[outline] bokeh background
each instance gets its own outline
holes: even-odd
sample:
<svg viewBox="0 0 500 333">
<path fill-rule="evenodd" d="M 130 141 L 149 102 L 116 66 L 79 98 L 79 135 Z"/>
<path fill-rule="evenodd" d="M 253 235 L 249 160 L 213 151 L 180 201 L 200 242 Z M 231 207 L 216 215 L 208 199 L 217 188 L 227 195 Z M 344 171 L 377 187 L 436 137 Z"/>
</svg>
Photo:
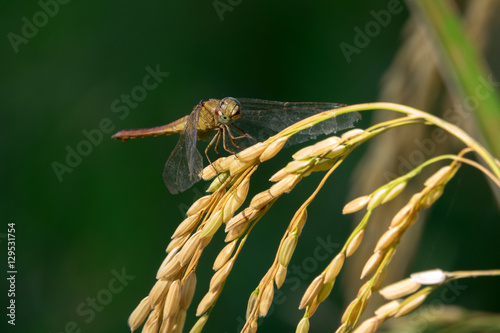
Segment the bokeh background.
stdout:
<svg viewBox="0 0 500 333">
<path fill-rule="evenodd" d="M 346 2 L 334 1 L 297 2 L 281 1 L 145 1 L 139 2 L 105 1 L 70 1 L 65 4 L 45 0 L 0 3 L 1 61 L 0 89 L 1 127 L 1 240 L 2 276 L 6 273 L 6 224 L 16 222 L 16 327 L 8 326 L 2 309 L 1 332 L 128 332 L 127 317 L 154 284 L 156 271 L 164 257 L 166 245 L 189 204 L 202 194 L 207 184 L 200 182 L 192 190 L 173 196 L 166 190 L 161 175 L 164 164 L 178 137 L 161 137 L 130 141 L 124 144 L 110 139 L 113 132 L 123 129 L 162 125 L 189 113 L 199 100 L 229 96 L 291 101 L 319 101 L 351 104 L 377 101 L 382 74 L 388 69 L 402 41 L 402 28 L 410 13 L 402 2 L 397 2 L 401 8 L 368 44 L 347 58 L 340 48 L 341 42 L 354 45 L 355 29 L 374 19 L 370 11 L 388 9 L 388 0 Z M 500 233 L 500 215 L 488 185 L 480 173 L 465 167 L 430 213 L 418 251 L 402 274 L 439 267 L 446 270 L 499 268 L 497 238 Z M 300 282 L 285 284 L 269 315 L 259 326 L 259 332 L 293 331 L 303 312 L 296 310 L 302 294 L 312 279 L 327 265 L 328 259 L 307 264 L 315 248 L 328 241 L 340 248 L 356 219 L 341 215 L 342 206 L 349 200 L 353 173 L 366 147 L 359 150 L 334 174 L 310 209 L 309 221 L 291 263 L 303 269 L 293 277 Z M 312 175 L 290 194 L 284 197 L 254 229 L 206 326 L 206 332 L 236 332 L 241 325 L 248 298 L 271 263 L 280 238 L 295 210 L 310 195 L 321 175 Z M 450 303 L 481 311 L 500 311 L 498 278 L 465 281 L 467 288 Z M 311 332 L 334 331 L 348 301 L 340 284 L 311 320 Z M 113 112 L 112 103 L 142 84 L 148 66 L 170 73 L 126 114 Z M 195 322 L 194 308 L 208 288 L 213 260 L 223 245 L 223 235 L 216 236 L 204 254 L 198 272 L 197 294 L 188 316 L 186 329 Z M 107 125 L 83 157 L 58 178 L 53 163 L 67 164 L 67 154 L 87 140 L 86 131 L 95 133 L 104 120 Z M 287 149 L 276 159 L 263 165 L 250 190 L 253 194 L 269 186 L 267 180 L 297 149 Z M 11 32 L 21 37 L 23 26 L 44 9 L 42 4 L 58 4 L 58 11 L 43 21 L 31 37 L 13 45 Z M 109 284 L 118 272 L 129 276 L 118 290 Z M 367 127 L 372 114 L 364 113 L 360 127 Z M 2 300 L 8 287 L 2 277 Z"/>
</svg>

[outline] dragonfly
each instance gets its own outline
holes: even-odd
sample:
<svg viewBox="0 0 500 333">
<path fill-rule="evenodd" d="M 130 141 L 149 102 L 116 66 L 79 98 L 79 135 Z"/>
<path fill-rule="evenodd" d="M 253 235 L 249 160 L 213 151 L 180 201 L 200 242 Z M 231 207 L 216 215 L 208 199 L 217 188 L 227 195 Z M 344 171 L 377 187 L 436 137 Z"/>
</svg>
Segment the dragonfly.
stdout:
<svg viewBox="0 0 500 333">
<path fill-rule="evenodd" d="M 334 103 L 298 102 L 284 102 L 255 99 L 226 97 L 221 99 L 202 100 L 194 108 L 190 114 L 166 125 L 141 129 L 122 130 L 113 135 L 114 139 L 125 141 L 129 139 L 167 135 L 180 134 L 177 144 L 171 153 L 164 167 L 163 178 L 167 188 L 173 194 L 185 191 L 201 179 L 200 174 L 203 168 L 203 159 L 197 148 L 197 141 L 210 139 L 204 153 L 210 162 L 208 155 L 209 148 L 213 146 L 215 151 L 219 156 L 218 149 L 222 140 L 223 149 L 230 153 L 234 150 L 240 150 L 258 142 L 265 140 L 293 124 L 312 115 L 325 111 L 339 108 L 347 105 Z M 287 142 L 286 146 L 301 143 L 323 134 L 328 134 L 352 127 L 361 117 L 359 113 L 355 112 L 340 115 L 326 120 L 293 135 Z"/>
</svg>

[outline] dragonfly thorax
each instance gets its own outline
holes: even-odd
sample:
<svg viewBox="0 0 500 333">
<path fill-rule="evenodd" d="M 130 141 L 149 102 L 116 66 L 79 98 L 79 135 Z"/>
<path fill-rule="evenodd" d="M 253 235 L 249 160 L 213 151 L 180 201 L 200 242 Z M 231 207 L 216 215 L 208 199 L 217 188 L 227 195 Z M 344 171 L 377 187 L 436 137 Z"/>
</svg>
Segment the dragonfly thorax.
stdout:
<svg viewBox="0 0 500 333">
<path fill-rule="evenodd" d="M 215 114 L 217 121 L 223 124 L 229 124 L 233 122 L 240 117 L 241 113 L 241 106 L 238 100 L 234 98 L 230 97 L 226 97 L 221 100 L 215 111 Z"/>
</svg>

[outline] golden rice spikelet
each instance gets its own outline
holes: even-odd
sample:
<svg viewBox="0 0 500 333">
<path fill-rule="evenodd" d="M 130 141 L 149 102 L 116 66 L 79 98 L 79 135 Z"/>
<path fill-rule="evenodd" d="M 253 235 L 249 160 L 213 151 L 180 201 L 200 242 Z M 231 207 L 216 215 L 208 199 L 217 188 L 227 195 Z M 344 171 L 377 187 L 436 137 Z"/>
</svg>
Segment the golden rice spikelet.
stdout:
<svg viewBox="0 0 500 333">
<path fill-rule="evenodd" d="M 217 191 L 226 181 L 229 178 L 230 174 L 230 173 L 226 171 L 226 172 L 219 173 L 213 180 L 206 191 L 206 192 L 211 193 Z"/>
<path fill-rule="evenodd" d="M 278 255 L 279 263 L 283 266 L 288 266 L 298 241 L 297 235 L 293 234 L 291 234 L 286 238 L 281 247 Z"/>
<path fill-rule="evenodd" d="M 382 235 L 378 241 L 376 246 L 374 252 L 376 252 L 384 250 L 392 244 L 394 243 L 397 238 L 401 236 L 403 229 L 399 227 L 393 227 L 395 228 L 390 228 Z"/>
<path fill-rule="evenodd" d="M 278 268 L 275 278 L 275 283 L 278 289 L 282 286 L 285 280 L 287 272 L 287 267 L 284 266 L 280 264 L 279 263 Z"/>
<path fill-rule="evenodd" d="M 245 200 L 247 196 L 249 188 L 249 178 L 247 177 L 241 182 L 236 191 L 236 193 L 234 199 L 240 206 Z"/>
<path fill-rule="evenodd" d="M 145 297 L 133 311 L 129 317 L 128 322 L 132 332 L 133 331 L 135 330 L 144 322 L 151 310 L 151 304 L 149 301 L 149 297 Z"/>
<path fill-rule="evenodd" d="M 229 168 L 230 175 L 236 175 L 242 172 L 253 165 L 254 164 L 250 161 L 244 161 L 239 159 L 235 159 Z"/>
<path fill-rule="evenodd" d="M 365 282 L 359 289 L 357 295 L 358 299 L 359 298 L 364 294 L 366 294 L 368 295 L 367 298 L 371 297 L 371 292 L 370 287 L 371 289 L 371 285 L 369 282 Z"/>
<path fill-rule="evenodd" d="M 218 290 L 210 291 L 204 296 L 198 305 L 196 313 L 196 316 L 199 316 L 203 314 L 213 305 L 219 294 L 220 290 L 219 288 Z"/>
<path fill-rule="evenodd" d="M 158 271 L 156 278 L 159 279 L 170 279 L 175 277 L 181 271 L 182 267 L 180 264 L 179 259 L 179 255 L 177 254 L 176 256 L 163 267 Z"/>
<path fill-rule="evenodd" d="M 292 156 L 293 159 L 298 160 L 309 158 L 312 156 L 311 154 L 313 147 L 314 146 L 308 146 L 301 149 L 294 154 Z"/>
<path fill-rule="evenodd" d="M 284 168 L 286 172 L 293 173 L 298 173 L 305 169 L 307 167 L 311 165 L 312 165 L 313 161 L 312 159 L 308 159 L 304 160 L 296 160 L 289 162 L 285 168 Z"/>
<path fill-rule="evenodd" d="M 221 172 L 228 171 L 230 167 L 234 162 L 236 159 L 237 161 L 236 155 L 229 155 L 231 156 L 227 156 L 224 160 L 223 158 L 219 164 L 219 167 L 217 168 L 218 172 Z"/>
<path fill-rule="evenodd" d="M 151 290 L 149 294 L 149 298 L 151 306 L 152 307 L 153 307 L 161 301 L 166 295 L 172 281 L 170 280 L 157 280 L 155 284 Z"/>
<path fill-rule="evenodd" d="M 188 275 L 184 280 L 182 284 L 181 291 L 180 308 L 184 310 L 188 309 L 192 301 L 195 292 L 196 286 L 197 281 L 195 271 L 191 271 Z"/>
<path fill-rule="evenodd" d="M 409 203 L 412 203 L 416 208 L 419 205 L 424 195 L 424 193 L 422 192 L 418 192 L 411 196 Z"/>
<path fill-rule="evenodd" d="M 306 316 L 306 318 L 302 318 L 299 323 L 296 330 L 296 333 L 308 333 L 309 331 L 309 320 Z"/>
<path fill-rule="evenodd" d="M 387 194 L 388 188 L 382 188 L 372 194 L 369 202 L 367 206 L 367 207 L 368 210 L 372 210 L 378 206 L 383 200 L 384 199 L 386 194 Z"/>
<path fill-rule="evenodd" d="M 409 278 L 405 279 L 385 287 L 378 292 L 387 300 L 391 300 L 403 297 L 416 291 L 421 287 L 421 284 Z"/>
<path fill-rule="evenodd" d="M 229 243 L 221 250 L 221 251 L 216 258 L 213 265 L 213 270 L 219 270 L 227 261 L 231 256 L 237 244 L 237 241 L 233 241 Z"/>
<path fill-rule="evenodd" d="M 189 239 L 190 235 L 189 233 L 184 234 L 184 235 L 177 237 L 170 241 L 166 249 L 166 252 L 169 253 L 173 251 L 173 250 L 177 248 L 181 248 L 184 243 Z"/>
<path fill-rule="evenodd" d="M 312 303 L 308 306 L 307 311 L 309 315 L 310 316 L 314 315 L 319 305 L 319 304 L 316 297 L 315 299 L 313 299 Z"/>
<path fill-rule="evenodd" d="M 198 320 L 195 324 L 191 329 L 189 333 L 201 333 L 203 328 L 206 323 L 208 319 L 208 314 L 206 314 L 198 319 Z"/>
<path fill-rule="evenodd" d="M 270 190 L 266 190 L 264 191 L 259 193 L 254 196 L 251 201 L 249 205 L 252 209 L 256 210 L 260 209 L 266 205 L 272 200 L 275 198 L 269 191 Z"/>
<path fill-rule="evenodd" d="M 180 282 L 181 281 L 177 280 L 171 283 L 165 302 L 165 304 L 163 314 L 164 319 L 167 318 L 174 317 L 176 316 L 179 309 L 180 299 L 181 295 L 180 288 Z"/>
<path fill-rule="evenodd" d="M 184 245 L 179 253 L 179 262 L 182 267 L 183 267 L 190 261 L 194 254 L 199 248 L 201 242 L 200 235 L 202 231 L 198 231 L 190 237 L 190 238 Z"/>
<path fill-rule="evenodd" d="M 247 207 L 242 211 L 228 221 L 226 225 L 225 231 L 228 232 L 233 229 L 251 220 L 257 213 L 259 211 L 251 207 Z"/>
<path fill-rule="evenodd" d="M 349 243 L 346 250 L 346 256 L 348 257 L 352 255 L 358 248 L 362 241 L 364 234 L 364 229 L 362 229 L 355 235 Z"/>
<path fill-rule="evenodd" d="M 330 294 L 335 282 L 335 280 L 333 280 L 327 283 L 324 283 L 320 290 L 318 294 L 317 302 L 320 303 L 324 301 L 329 295 Z"/>
<path fill-rule="evenodd" d="M 440 185 L 442 186 L 439 186 L 434 188 L 422 198 L 421 205 L 424 209 L 430 206 L 436 201 L 440 198 L 443 193 L 444 189 L 444 186 Z"/>
<path fill-rule="evenodd" d="M 311 304 L 315 297 L 317 297 L 323 285 L 324 277 L 323 275 L 319 275 L 314 279 L 306 290 L 303 296 L 299 305 L 299 309 L 302 309 Z"/>
<path fill-rule="evenodd" d="M 385 253 L 384 251 L 377 251 L 369 258 L 364 266 L 360 279 L 363 279 L 369 274 L 377 267 L 378 267 L 384 257 Z"/>
<path fill-rule="evenodd" d="M 222 172 L 221 168 L 220 167 L 220 162 L 226 157 L 222 157 L 205 167 L 200 173 L 200 178 L 201 178 L 206 181 L 211 179 L 216 176 L 218 172 Z"/>
<path fill-rule="evenodd" d="M 173 332 L 173 329 L 176 322 L 176 316 L 174 317 L 167 317 L 169 318 L 164 317 L 162 323 L 161 322 L 160 332 Z"/>
<path fill-rule="evenodd" d="M 410 215 L 415 208 L 414 204 L 410 202 L 400 209 L 392 219 L 390 227 L 392 228 L 397 226 L 404 222 Z"/>
<path fill-rule="evenodd" d="M 181 309 L 182 310 L 179 310 L 174 327 L 173 333 L 182 333 L 184 326 L 187 313 L 185 310 Z"/>
<path fill-rule="evenodd" d="M 271 280 L 271 283 L 269 283 L 265 286 L 260 300 L 259 309 L 259 316 L 262 317 L 266 316 L 272 303 L 273 298 L 274 294 L 274 286 Z"/>
<path fill-rule="evenodd" d="M 232 194 L 224 206 L 223 218 L 223 222 L 226 223 L 232 218 L 237 209 L 239 209 L 245 200 L 248 192 L 249 187 L 249 183 L 248 179 L 244 179 L 238 187 L 235 193 Z"/>
<path fill-rule="evenodd" d="M 209 289 L 211 291 L 213 291 L 219 289 L 223 283 L 227 278 L 233 266 L 234 261 L 228 261 L 225 265 L 220 268 L 213 276 L 210 282 Z"/>
<path fill-rule="evenodd" d="M 424 185 L 430 187 L 434 187 L 447 181 L 449 177 L 452 170 L 451 166 L 448 165 L 443 167 L 436 172 L 427 179 L 424 183 Z"/>
<path fill-rule="evenodd" d="M 352 323 L 359 313 L 361 305 L 361 301 L 357 298 L 355 298 L 348 306 L 342 316 L 341 321 L 346 324 L 349 325 Z"/>
<path fill-rule="evenodd" d="M 228 171 L 230 165 L 236 156 L 232 155 L 227 157 L 222 157 L 213 162 L 207 166 L 201 171 L 200 176 L 203 180 L 207 180 L 212 179 L 216 174 Z"/>
<path fill-rule="evenodd" d="M 169 263 L 177 254 L 180 248 L 181 247 L 176 247 L 171 251 L 169 252 L 164 260 L 160 266 L 158 270 L 159 271 Z"/>
<path fill-rule="evenodd" d="M 387 303 L 381 306 L 377 309 L 375 311 L 376 316 L 383 318 L 389 317 L 395 314 L 401 304 L 398 301 L 394 300 L 392 301 Z"/>
<path fill-rule="evenodd" d="M 400 309 L 395 313 L 394 317 L 399 317 L 405 315 L 409 313 L 418 307 L 424 302 L 427 297 L 427 294 L 419 294 L 421 295 L 417 295 L 414 297 L 410 297 L 402 303 Z"/>
<path fill-rule="evenodd" d="M 365 134 L 365 130 L 359 129 L 352 129 L 342 134 L 341 137 L 342 141 L 344 142 L 352 140 L 355 138 L 356 138 Z"/>
<path fill-rule="evenodd" d="M 314 166 L 304 175 L 306 175 L 310 172 L 319 172 L 328 170 L 332 168 L 334 164 L 335 161 L 333 159 L 321 158 L 316 160 Z"/>
<path fill-rule="evenodd" d="M 351 201 L 344 206 L 342 213 L 345 214 L 350 214 L 358 211 L 365 207 L 372 197 L 368 195 L 364 195 L 366 196 L 359 197 Z"/>
<path fill-rule="evenodd" d="M 345 257 L 344 253 L 340 253 L 336 255 L 336 256 L 331 262 L 328 266 L 325 272 L 325 283 L 331 282 L 332 281 L 336 278 L 340 271 L 343 265 L 345 258 Z"/>
<path fill-rule="evenodd" d="M 347 328 L 349 326 L 345 323 L 344 323 L 334 332 L 337 333 L 345 333 L 347 332 Z"/>
<path fill-rule="evenodd" d="M 249 319 L 251 314 L 255 309 L 257 305 L 258 293 L 254 291 L 251 294 L 248 301 L 246 313 L 246 317 L 244 317 L 248 320 Z"/>
<path fill-rule="evenodd" d="M 407 182 L 402 182 L 391 188 L 384 198 L 383 199 L 382 204 L 386 203 L 386 202 L 390 201 L 396 197 L 403 191 L 406 186 Z"/>
<path fill-rule="evenodd" d="M 171 237 L 173 239 L 191 232 L 198 223 L 202 214 L 199 213 L 188 217 L 181 222 Z"/>
<path fill-rule="evenodd" d="M 373 277 L 375 277 L 375 281 L 373 283 L 371 290 L 374 291 L 379 290 L 383 283 L 384 283 L 387 272 L 387 270 L 388 269 L 384 268 Z"/>
<path fill-rule="evenodd" d="M 308 209 L 304 208 L 303 209 L 299 209 L 294 215 L 291 222 L 292 228 L 297 230 L 297 235 L 300 235 L 305 224 L 307 220 L 307 210 Z"/>
<path fill-rule="evenodd" d="M 148 318 L 148 319 L 144 325 L 144 326 L 141 332 L 144 333 L 157 333 L 159 330 L 159 324 L 158 315 L 154 315 L 153 317 L 153 312 Z"/>
<path fill-rule="evenodd" d="M 233 241 L 234 240 L 238 238 L 244 233 L 248 226 L 250 222 L 249 220 L 246 221 L 233 228 L 227 232 L 226 237 L 224 241 L 227 242 Z"/>
<path fill-rule="evenodd" d="M 223 209 L 223 223 L 227 223 L 234 215 L 234 214 L 241 204 L 236 200 L 236 193 L 232 193 L 229 197 L 226 203 L 224 204 Z"/>
<path fill-rule="evenodd" d="M 281 138 L 280 138 L 273 142 L 269 144 L 269 145 L 262 153 L 260 157 L 260 161 L 263 162 L 273 157 L 282 149 L 289 137 L 290 136 L 286 136 Z"/>
<path fill-rule="evenodd" d="M 282 168 L 272 176 L 271 177 L 269 180 L 272 182 L 276 182 L 279 181 L 284 178 L 290 174 L 289 172 L 284 169 L 286 168 Z"/>
<path fill-rule="evenodd" d="M 251 146 L 236 154 L 236 158 L 240 160 L 248 162 L 252 162 L 258 159 L 259 157 L 264 151 L 268 146 L 268 144 L 261 142 L 259 142 L 252 146 Z"/>
<path fill-rule="evenodd" d="M 216 231 L 218 230 L 222 223 L 223 217 L 223 212 L 224 211 L 220 210 L 216 212 L 216 213 L 212 215 L 208 221 L 203 227 L 201 231 L 200 238 L 204 238 L 209 237 L 215 234 Z"/>
<path fill-rule="evenodd" d="M 324 157 L 327 158 L 331 158 L 329 159 L 335 158 L 343 154 L 347 151 L 347 147 L 344 145 L 340 144 L 338 145 L 330 151 L 326 153 Z"/>
<path fill-rule="evenodd" d="M 287 193 L 291 191 L 293 188 L 298 182 L 300 178 L 300 176 L 295 174 L 290 174 L 270 187 L 269 192 L 273 197 L 277 197 L 283 194 L 283 193 Z"/>
<path fill-rule="evenodd" d="M 373 317 L 366 320 L 353 331 L 353 333 L 371 333 L 375 332 L 379 324 L 379 320 L 377 317 Z"/>
<path fill-rule="evenodd" d="M 253 319 L 247 323 L 243 328 L 241 331 L 241 333 L 256 333 L 257 331 L 258 326 L 257 321 L 256 319 Z"/>
<path fill-rule="evenodd" d="M 332 151 L 334 149 L 340 144 L 341 140 L 339 137 L 334 136 L 318 142 L 313 146 L 311 153 L 311 156 L 319 156 L 324 154 L 324 153 Z"/>
<path fill-rule="evenodd" d="M 212 195 L 208 195 L 200 198 L 194 202 L 188 210 L 186 214 L 188 215 L 186 216 L 191 216 L 196 214 L 208 206 L 212 198 Z"/>
</svg>

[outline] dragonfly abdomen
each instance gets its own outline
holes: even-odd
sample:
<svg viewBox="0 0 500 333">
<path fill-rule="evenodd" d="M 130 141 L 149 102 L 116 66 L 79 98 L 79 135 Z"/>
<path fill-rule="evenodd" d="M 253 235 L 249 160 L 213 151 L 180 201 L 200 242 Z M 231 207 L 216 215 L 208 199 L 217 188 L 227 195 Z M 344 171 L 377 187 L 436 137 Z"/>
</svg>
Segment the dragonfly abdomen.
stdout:
<svg viewBox="0 0 500 333">
<path fill-rule="evenodd" d="M 130 139 L 148 137 L 153 137 L 163 135 L 179 134 L 182 133 L 185 127 L 188 115 L 184 117 L 166 125 L 149 128 L 139 129 L 124 130 L 120 131 L 111 137 L 115 139 L 124 141 Z"/>
</svg>

